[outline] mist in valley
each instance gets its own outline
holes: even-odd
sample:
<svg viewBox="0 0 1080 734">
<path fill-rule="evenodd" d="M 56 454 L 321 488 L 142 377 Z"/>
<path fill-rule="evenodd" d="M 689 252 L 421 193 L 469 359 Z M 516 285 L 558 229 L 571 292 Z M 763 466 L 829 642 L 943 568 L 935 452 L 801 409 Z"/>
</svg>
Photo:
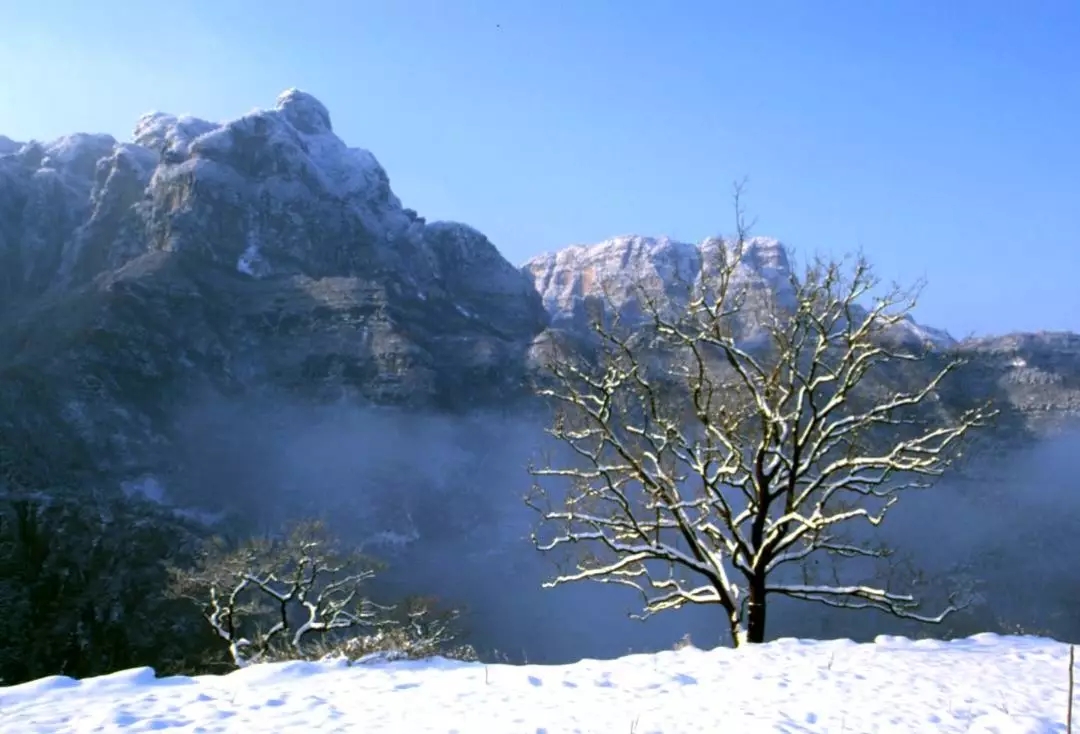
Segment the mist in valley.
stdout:
<svg viewBox="0 0 1080 734">
<path fill-rule="evenodd" d="M 557 570 L 554 559 L 537 552 L 529 538 L 539 516 L 522 501 L 532 482 L 526 467 L 559 450 L 545 434 L 541 412 L 481 412 L 463 416 L 421 414 L 392 409 L 332 405 L 313 407 L 272 396 L 239 400 L 205 400 L 183 412 L 181 449 L 168 488 L 173 501 L 240 516 L 251 531 L 273 529 L 304 518 L 324 518 L 339 539 L 389 563 L 374 590 L 388 598 L 409 593 L 431 595 L 462 610 L 468 639 L 485 657 L 553 663 L 669 648 L 687 633 L 701 648 L 729 643 L 720 607 L 700 607 L 665 613 L 643 622 L 628 618 L 640 609 L 640 597 L 631 590 L 592 583 L 541 589 Z M 962 584 L 976 604 L 939 627 L 922 626 L 872 611 L 845 611 L 773 597 L 769 614 L 769 639 L 788 636 L 869 640 L 879 634 L 946 636 L 988 631 L 1050 634 L 1062 640 L 1080 637 L 1080 616 L 1074 612 L 1080 576 L 1074 560 L 1080 553 L 1076 518 L 1080 516 L 1080 431 L 1073 431 L 1003 457 L 998 451 L 974 458 L 963 477 L 948 477 L 930 489 L 908 492 L 890 512 L 879 536 L 898 551 L 887 569 L 902 592 L 918 570 L 916 589 L 927 601 L 926 613 L 936 613 L 950 589 Z"/>
</svg>

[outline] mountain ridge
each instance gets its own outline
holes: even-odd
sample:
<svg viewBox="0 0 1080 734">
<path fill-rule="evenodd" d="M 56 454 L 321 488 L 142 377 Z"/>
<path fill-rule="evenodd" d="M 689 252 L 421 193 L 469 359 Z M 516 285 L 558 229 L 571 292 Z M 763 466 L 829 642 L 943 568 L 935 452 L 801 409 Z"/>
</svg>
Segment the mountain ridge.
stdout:
<svg viewBox="0 0 1080 734">
<path fill-rule="evenodd" d="M 428 222 L 403 206 L 390 188 L 388 176 L 371 151 L 347 146 L 334 134 L 329 111 L 316 97 L 292 87 L 279 95 L 273 110 L 258 109 L 232 120 L 216 123 L 190 115 L 149 112 L 136 121 L 131 142 L 120 142 L 108 134 L 75 133 L 48 143 L 18 143 L 0 135 L 0 156 L 40 157 L 42 170 L 55 169 L 72 185 L 72 172 L 83 173 L 74 188 L 88 189 L 94 184 L 92 167 L 110 157 L 127 163 L 150 188 L 154 177 L 181 177 L 197 168 L 203 176 L 230 175 L 218 161 L 236 142 L 238 129 L 260 128 L 266 145 L 296 144 L 314 164 L 296 173 L 321 179 L 321 186 L 340 198 L 387 204 L 382 228 L 387 239 L 403 238 L 394 244 L 416 246 L 418 231 L 457 228 L 472 239 L 486 240 L 478 230 L 462 223 Z M 663 236 L 624 234 L 591 244 L 574 244 L 531 257 L 519 267 L 533 283 L 554 323 L 573 321 L 578 299 L 597 294 L 600 284 L 617 280 L 623 289 L 629 280 L 646 280 L 673 266 L 677 274 L 690 279 L 699 269 L 702 256 L 723 242 L 720 237 L 708 237 L 695 245 Z M 228 256 L 240 271 L 257 278 L 297 267 L 290 253 L 264 254 L 259 245 L 259 221 L 250 221 L 241 242 L 230 241 Z M 746 261 L 752 274 L 782 290 L 790 265 L 785 245 L 770 237 L 756 237 L 750 239 Z M 607 272 L 585 284 L 584 273 L 574 282 L 560 286 L 552 284 L 554 273 L 569 266 L 579 270 L 603 267 Z M 959 342 L 942 329 L 912 322 L 910 331 L 937 345 L 953 346 Z M 64 270 L 73 270 L 79 247 L 77 243 L 66 248 Z M 270 127 L 275 117 L 284 119 L 291 131 Z M 106 186 L 90 202 L 96 206 L 104 205 Z M 419 262 L 426 258 L 409 251 Z M 612 261 L 622 265 L 613 269 Z"/>
<path fill-rule="evenodd" d="M 767 293 L 782 306 L 793 307 L 795 298 L 792 286 L 793 266 L 786 246 L 775 238 L 759 236 L 749 237 L 739 247 L 721 237 L 708 237 L 696 244 L 679 241 L 665 236 L 653 237 L 630 234 L 610 238 L 591 245 L 574 245 L 530 258 L 521 269 L 531 275 L 554 324 L 585 330 L 589 318 L 585 304 L 591 299 L 604 303 L 624 320 L 633 323 L 641 318 L 640 292 L 642 288 L 651 299 L 678 307 L 686 302 L 690 286 L 696 286 L 716 271 L 712 262 L 731 257 L 738 249 L 740 257 L 733 274 L 733 287 L 755 293 Z M 939 348 L 952 348 L 958 343 L 947 331 L 919 324 L 909 316 L 894 330 L 898 339 Z"/>
<path fill-rule="evenodd" d="M 206 390 L 225 395 L 282 392 L 320 401 L 341 399 L 430 410 L 471 410 L 528 400 L 530 376 L 543 364 L 545 343 L 558 338 L 572 343 L 586 331 L 586 300 L 613 292 L 615 307 L 632 316 L 634 287 L 639 283 L 676 303 L 681 284 L 708 270 L 706 256 L 727 245 L 717 236 L 692 245 L 663 237 L 620 236 L 591 245 L 573 245 L 513 266 L 479 230 L 458 222 L 429 222 L 401 203 L 375 156 L 336 137 L 327 107 L 307 93 L 290 88 L 273 105 L 221 123 L 155 111 L 138 118 L 131 143 L 101 134 L 73 134 L 47 143 L 0 140 L 0 425 L 0 438 L 16 445 L 47 445 L 41 466 L 79 463 L 55 453 L 70 450 L 88 469 L 124 479 L 168 470 L 156 457 L 176 442 L 170 410 Z M 945 332 L 911 322 L 903 327 L 908 337 L 978 356 L 980 389 L 1004 391 L 1032 416 L 1080 413 L 1080 352 L 1069 338 L 1036 336 L 957 342 Z M 782 242 L 753 237 L 739 267 L 739 278 L 758 293 L 786 298 L 791 264 Z"/>
</svg>

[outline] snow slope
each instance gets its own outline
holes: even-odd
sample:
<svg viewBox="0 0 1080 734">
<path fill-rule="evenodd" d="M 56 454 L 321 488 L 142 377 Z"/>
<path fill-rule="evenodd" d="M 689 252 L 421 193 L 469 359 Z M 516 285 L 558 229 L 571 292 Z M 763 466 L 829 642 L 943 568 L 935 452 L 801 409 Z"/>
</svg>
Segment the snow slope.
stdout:
<svg viewBox="0 0 1080 734">
<path fill-rule="evenodd" d="M 746 649 L 686 650 L 559 666 L 472 665 L 441 660 L 348 666 L 341 662 L 266 664 L 222 676 L 155 679 L 149 668 L 79 681 L 58 676 L 0 690 L 0 732 L 137 732 L 165 729 L 201 732 L 470 732 L 732 733 L 980 732 L 986 734 L 1047 734 L 1065 731 L 1069 646 L 1045 638 L 980 635 L 948 643 L 882 637 L 872 644 L 783 640 Z"/>
</svg>

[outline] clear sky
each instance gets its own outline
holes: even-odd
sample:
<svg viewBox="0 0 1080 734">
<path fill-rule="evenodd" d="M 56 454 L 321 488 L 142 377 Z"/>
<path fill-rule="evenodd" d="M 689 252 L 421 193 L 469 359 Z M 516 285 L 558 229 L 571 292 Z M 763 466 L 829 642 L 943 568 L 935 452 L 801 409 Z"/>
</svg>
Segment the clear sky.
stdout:
<svg viewBox="0 0 1080 734">
<path fill-rule="evenodd" d="M 1019 330 L 1080 328 L 1080 3 L 1075 0 L 800 0 L 743 2 L 652 0 L 354 0 L 341 2 L 68 0 L 0 0 L 0 133 L 16 139 L 45 139 L 75 131 L 102 131 L 126 140 L 139 114 L 155 109 L 219 120 L 273 104 L 277 93 L 296 85 L 327 104 L 337 131 L 349 144 L 370 149 L 384 165 L 402 202 L 429 218 L 464 220 L 483 231 L 516 263 L 543 251 L 629 232 L 693 240 L 731 230 L 730 183 L 748 176 L 747 205 L 760 233 L 779 237 L 800 252 L 865 250 L 886 279 L 929 281 L 917 318 L 961 335 Z"/>
</svg>

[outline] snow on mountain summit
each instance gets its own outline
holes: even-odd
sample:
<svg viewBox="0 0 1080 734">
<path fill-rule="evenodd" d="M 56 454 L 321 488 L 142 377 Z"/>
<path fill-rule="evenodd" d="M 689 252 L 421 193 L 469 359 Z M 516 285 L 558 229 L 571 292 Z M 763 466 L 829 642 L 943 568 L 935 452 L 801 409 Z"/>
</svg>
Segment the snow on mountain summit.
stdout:
<svg viewBox="0 0 1080 734">
<path fill-rule="evenodd" d="M 134 134 L 135 143 L 160 152 L 164 165 L 183 166 L 178 173 L 198 168 L 203 176 L 228 176 L 231 172 L 220 169 L 224 165 L 234 168 L 246 157 L 246 162 L 260 164 L 241 174 L 254 174 L 263 179 L 278 179 L 277 187 L 284 195 L 289 182 L 305 179 L 330 195 L 346 199 L 374 200 L 400 210 L 400 203 L 390 190 L 388 175 L 369 151 L 348 146 L 333 132 L 328 109 L 312 95 L 294 88 L 279 94 L 274 109 L 257 109 L 237 119 L 218 124 L 187 115 L 179 116 L 158 112 L 146 114 L 137 123 Z M 242 144 L 257 145 L 259 156 L 242 156 L 238 147 Z M 406 226 L 403 218 L 397 224 Z"/>
<path fill-rule="evenodd" d="M 715 272 L 715 264 L 733 252 L 733 245 L 720 237 L 709 237 L 697 245 L 661 237 L 624 235 L 590 245 L 575 245 L 530 259 L 522 268 L 533 280 L 554 325 L 571 328 L 583 328 L 589 319 L 586 304 L 591 300 L 607 302 L 627 324 L 642 317 L 641 288 L 656 301 L 676 308 L 685 303 L 690 286 Z M 758 236 L 746 240 L 734 274 L 734 287 L 747 290 L 749 311 L 765 303 L 759 299 L 768 296 L 781 305 L 793 304 L 792 263 L 786 247 L 777 239 Z M 920 325 L 910 318 L 897 327 L 896 336 L 903 341 L 947 347 L 956 342 L 944 331 Z M 753 326 L 751 317 L 745 326 L 752 332 Z"/>
<path fill-rule="evenodd" d="M 169 153 L 181 156 L 187 155 L 190 144 L 196 138 L 217 128 L 216 124 L 187 115 L 177 117 L 163 112 L 152 112 L 144 115 L 137 121 L 133 134 L 133 140 L 136 144 L 162 154 Z"/>
<path fill-rule="evenodd" d="M 295 88 L 290 88 L 277 97 L 276 109 L 280 110 L 294 127 L 299 131 L 308 135 L 333 133 L 329 112 L 326 107 L 312 95 Z"/>
<path fill-rule="evenodd" d="M 689 286 L 711 271 L 709 263 L 720 254 L 719 249 L 730 247 L 720 238 L 709 238 L 697 245 L 665 238 L 626 235 L 609 239 L 594 245 L 577 245 L 533 258 L 522 269 L 531 275 L 555 324 L 579 323 L 585 317 L 583 308 L 587 299 L 610 298 L 611 304 L 625 317 L 631 318 L 640 311 L 639 286 L 643 286 L 651 296 L 676 305 L 685 300 Z M 740 282 L 752 288 L 766 288 L 780 299 L 790 298 L 790 263 L 782 244 L 772 238 L 756 237 L 747 241 L 736 275 Z"/>
<path fill-rule="evenodd" d="M 542 329 L 548 320 L 529 279 L 500 255 L 494 244 L 473 228 L 451 223 L 429 224 L 394 195 L 387 173 L 370 151 L 348 145 L 334 132 L 327 106 L 307 92 L 292 87 L 276 97 L 275 105 L 220 122 L 157 111 L 139 117 L 129 144 L 105 135 L 73 134 L 49 143 L 27 143 L 0 158 L 0 196 L 21 213 L 0 223 L 0 265 L 9 257 L 12 271 L 21 275 L 7 293 L 0 292 L 0 303 L 33 297 L 56 285 L 82 284 L 148 253 L 179 253 L 226 267 L 246 277 L 367 278 L 436 302 L 444 298 L 471 312 L 490 315 L 490 326 L 512 333 Z M 8 140 L 2 150 L 16 147 Z"/>
</svg>

